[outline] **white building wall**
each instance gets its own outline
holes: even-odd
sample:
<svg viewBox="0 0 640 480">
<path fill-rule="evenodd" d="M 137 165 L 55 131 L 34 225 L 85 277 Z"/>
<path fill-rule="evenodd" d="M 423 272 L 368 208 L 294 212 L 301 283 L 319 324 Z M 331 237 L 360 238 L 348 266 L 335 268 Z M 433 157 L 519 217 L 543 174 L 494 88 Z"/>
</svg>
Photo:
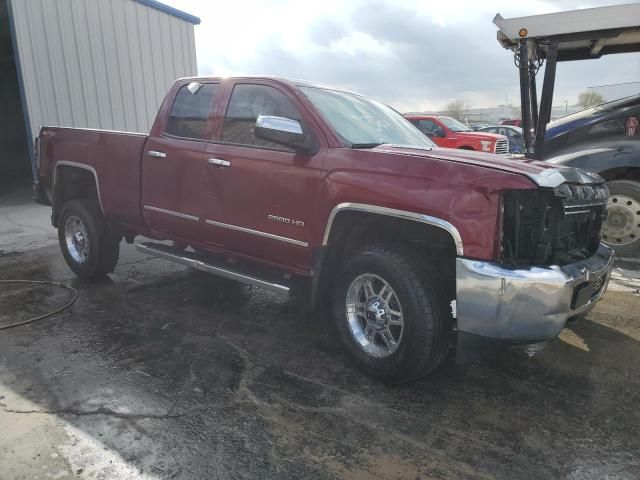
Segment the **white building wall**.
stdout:
<svg viewBox="0 0 640 480">
<path fill-rule="evenodd" d="M 197 70 L 193 24 L 184 20 L 132 0 L 10 0 L 17 46 L 32 137 L 38 134 L 40 126 L 62 126 L 148 132 L 161 102 L 175 78 L 197 75 Z"/>
</svg>

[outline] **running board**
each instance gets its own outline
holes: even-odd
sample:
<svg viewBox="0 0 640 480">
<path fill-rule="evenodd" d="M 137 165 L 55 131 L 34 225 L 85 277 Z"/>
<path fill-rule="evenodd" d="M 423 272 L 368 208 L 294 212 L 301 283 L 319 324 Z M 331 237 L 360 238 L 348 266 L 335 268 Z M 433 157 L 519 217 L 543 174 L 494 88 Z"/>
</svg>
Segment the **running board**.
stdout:
<svg viewBox="0 0 640 480">
<path fill-rule="evenodd" d="M 187 252 L 177 252 L 167 245 L 148 243 L 144 243 L 135 245 L 138 251 L 190 267 L 202 271 L 206 272 L 253 286 L 280 293 L 289 293 L 290 287 L 255 277 L 247 274 L 234 271 L 201 260 L 197 258 L 195 253 Z"/>
</svg>

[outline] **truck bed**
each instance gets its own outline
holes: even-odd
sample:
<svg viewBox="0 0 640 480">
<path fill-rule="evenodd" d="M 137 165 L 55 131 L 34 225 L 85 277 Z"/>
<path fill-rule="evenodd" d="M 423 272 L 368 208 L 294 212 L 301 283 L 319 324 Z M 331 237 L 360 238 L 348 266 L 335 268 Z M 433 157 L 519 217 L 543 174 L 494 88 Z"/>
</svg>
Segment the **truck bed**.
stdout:
<svg viewBox="0 0 640 480">
<path fill-rule="evenodd" d="M 95 177 L 101 208 L 106 216 L 124 225 L 140 226 L 145 225 L 140 210 L 140 165 L 142 152 L 147 138 L 146 134 L 104 130 L 56 127 L 44 127 L 40 130 L 38 159 L 41 187 L 51 200 L 56 174 L 66 166 L 79 167 L 91 172 Z"/>
</svg>

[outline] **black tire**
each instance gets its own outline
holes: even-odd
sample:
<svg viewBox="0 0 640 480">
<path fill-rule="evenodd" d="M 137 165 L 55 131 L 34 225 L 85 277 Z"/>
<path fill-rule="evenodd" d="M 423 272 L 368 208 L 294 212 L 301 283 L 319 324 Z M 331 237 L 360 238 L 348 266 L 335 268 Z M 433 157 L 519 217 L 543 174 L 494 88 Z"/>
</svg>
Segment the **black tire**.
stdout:
<svg viewBox="0 0 640 480">
<path fill-rule="evenodd" d="M 427 375 L 439 366 L 445 358 L 449 347 L 452 321 L 447 305 L 450 300 L 431 278 L 428 264 L 414 251 L 403 245 L 391 246 L 371 246 L 365 247 L 353 254 L 339 274 L 334 290 L 333 301 L 334 316 L 339 336 L 357 366 L 369 374 L 390 383 L 405 383 Z M 367 351 L 353 333 L 346 306 L 351 282 L 367 274 L 372 274 L 384 280 L 392 288 L 402 308 L 405 329 L 399 337 L 395 351 L 384 357 L 376 356 Z M 361 320 L 361 325 L 365 325 L 365 320 Z"/>
<path fill-rule="evenodd" d="M 64 204 L 61 210 L 58 225 L 58 237 L 61 250 L 68 265 L 75 274 L 84 279 L 90 279 L 102 276 L 107 273 L 112 272 L 119 258 L 119 244 L 120 238 L 112 234 L 104 218 L 97 202 L 86 200 L 70 200 Z M 65 232 L 67 222 L 76 222 L 76 219 L 80 221 L 86 233 L 84 240 L 88 246 L 86 258 L 79 254 L 77 247 L 69 246 Z"/>
<path fill-rule="evenodd" d="M 613 248 L 618 257 L 637 258 L 640 256 L 640 182 L 629 180 L 615 180 L 606 183 L 610 191 L 609 210 L 609 215 L 606 223 L 603 229 L 603 241 Z M 618 206 L 618 196 L 622 196 L 630 199 L 624 203 L 631 202 L 631 206 L 622 205 Z M 627 211 L 627 217 L 623 214 L 617 215 L 615 208 L 622 208 L 622 212 Z M 620 229 L 621 222 L 624 227 L 628 225 L 634 230 L 628 230 L 624 231 Z M 614 225 L 613 221 L 617 223 L 617 227 L 614 231 Z M 620 245 L 619 241 L 625 243 Z M 620 232 L 620 236 L 615 234 Z"/>
</svg>

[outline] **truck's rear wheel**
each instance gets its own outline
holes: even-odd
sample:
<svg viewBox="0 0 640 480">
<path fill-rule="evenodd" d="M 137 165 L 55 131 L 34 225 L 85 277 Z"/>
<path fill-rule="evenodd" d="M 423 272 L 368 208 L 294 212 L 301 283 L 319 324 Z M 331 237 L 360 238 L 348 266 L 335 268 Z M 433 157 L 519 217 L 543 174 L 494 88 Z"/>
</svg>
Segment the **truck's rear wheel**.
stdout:
<svg viewBox="0 0 640 480">
<path fill-rule="evenodd" d="M 65 203 L 61 210 L 58 226 L 58 233 L 59 243 L 64 257 L 71 270 L 80 277 L 86 279 L 98 277 L 114 270 L 119 254 L 119 239 L 111 233 L 97 203 L 89 200 L 72 200 Z"/>
<path fill-rule="evenodd" d="M 640 182 L 628 180 L 615 180 L 607 183 L 610 193 L 608 204 L 608 217 L 602 231 L 602 240 L 613 248 L 618 256 L 634 258 L 640 256 Z"/>
<path fill-rule="evenodd" d="M 441 297 L 430 278 L 430 273 L 421 258 L 411 250 L 405 247 L 370 246 L 362 249 L 352 256 L 340 273 L 334 291 L 334 315 L 339 335 L 357 365 L 369 374 L 393 383 L 407 382 L 428 374 L 442 362 L 449 345 L 450 321 L 446 307 L 446 299 Z"/>
</svg>

